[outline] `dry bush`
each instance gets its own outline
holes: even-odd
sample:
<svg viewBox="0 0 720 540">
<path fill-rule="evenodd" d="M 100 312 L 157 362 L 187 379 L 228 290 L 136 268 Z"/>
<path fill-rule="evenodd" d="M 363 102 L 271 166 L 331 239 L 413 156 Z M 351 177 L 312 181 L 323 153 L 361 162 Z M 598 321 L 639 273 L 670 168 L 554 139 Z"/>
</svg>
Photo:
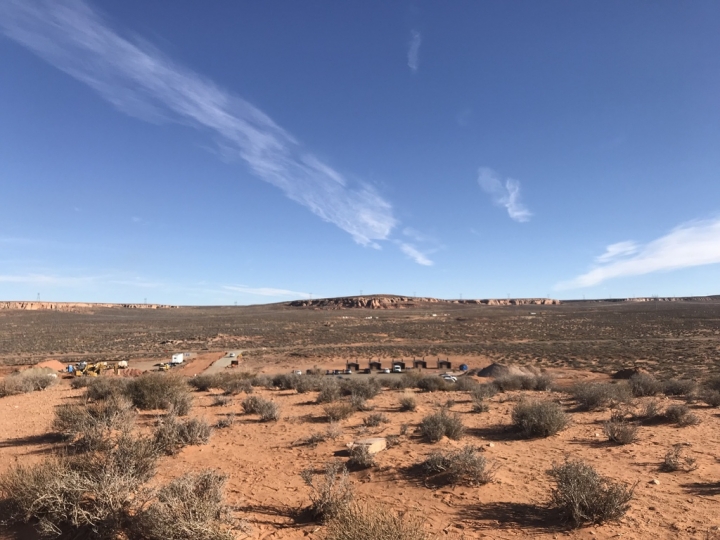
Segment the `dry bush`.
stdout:
<svg viewBox="0 0 720 540">
<path fill-rule="evenodd" d="M 126 436 L 118 439 L 116 443 L 105 452 L 60 458 L 55 457 L 29 467 L 15 465 L 0 477 L 0 497 L 5 519 L 10 523 L 32 523 L 41 534 L 51 536 L 67 535 L 74 538 L 83 538 L 115 539 L 132 514 L 132 505 L 142 485 L 154 474 L 157 455 L 151 441 Z"/>
<path fill-rule="evenodd" d="M 218 376 L 211 374 L 200 374 L 188 379 L 188 384 L 196 390 L 199 391 L 208 391 L 213 388 L 218 388 Z"/>
<path fill-rule="evenodd" d="M 272 377 L 272 385 L 282 390 L 291 390 L 296 388 L 297 382 L 300 376 L 293 373 L 288 374 L 278 374 Z"/>
<path fill-rule="evenodd" d="M 661 406 L 658 401 L 650 401 L 644 405 L 643 409 L 639 416 L 643 420 L 647 422 L 651 422 L 656 421 L 663 418 L 663 414 Z"/>
<path fill-rule="evenodd" d="M 720 391 L 712 390 L 705 390 L 700 396 L 701 400 L 711 407 L 720 407 Z"/>
<path fill-rule="evenodd" d="M 326 464 L 321 480 L 317 482 L 313 469 L 306 469 L 301 472 L 301 476 L 306 485 L 310 488 L 310 497 L 311 503 L 308 509 L 314 519 L 322 522 L 330 520 L 336 516 L 346 513 L 355 496 L 353 490 L 346 467 L 340 461 L 334 461 Z"/>
<path fill-rule="evenodd" d="M 250 379 L 250 382 L 253 387 L 262 387 L 270 389 L 273 388 L 273 380 L 271 376 L 263 374 L 259 374 L 261 375 L 256 375 Z"/>
<path fill-rule="evenodd" d="M 621 518 L 629 508 L 629 503 L 633 496 L 635 487 L 614 482 L 600 475 L 589 465 L 581 461 L 566 460 L 562 465 L 554 465 L 549 473 L 555 483 L 551 496 L 551 505 L 559 510 L 563 518 L 577 527 L 587 524 L 597 524 Z"/>
<path fill-rule="evenodd" d="M 674 444 L 671 448 L 665 455 L 664 460 L 660 467 L 660 470 L 666 472 L 673 472 L 680 471 L 689 472 L 697 469 L 696 459 L 684 455 L 684 446 L 681 444 Z"/>
<path fill-rule="evenodd" d="M 154 435 L 154 442 L 158 451 L 170 455 L 177 454 L 184 446 L 193 445 L 206 444 L 212 432 L 212 428 L 204 419 L 192 418 L 184 420 L 180 420 L 173 414 L 168 414 L 164 418 L 160 419 L 156 427 Z"/>
<path fill-rule="evenodd" d="M 620 445 L 624 445 L 632 443 L 637 440 L 638 430 L 638 426 L 628 422 L 623 419 L 611 418 L 612 419 L 604 424 L 604 430 L 610 441 Z"/>
<path fill-rule="evenodd" d="M 250 394 L 254 391 L 250 381 L 246 378 L 238 377 L 226 377 L 220 379 L 218 386 L 227 395 L 236 395 L 242 393 Z"/>
<path fill-rule="evenodd" d="M 258 414 L 262 405 L 265 401 L 261 396 L 252 395 L 245 398 L 242 402 L 242 408 L 246 414 Z"/>
<path fill-rule="evenodd" d="M 374 407 L 368 404 L 365 398 L 361 395 L 353 394 L 350 399 L 350 403 L 353 408 L 357 411 L 368 411 L 373 409 Z"/>
<path fill-rule="evenodd" d="M 231 405 L 233 401 L 231 397 L 223 395 L 217 395 L 213 397 L 213 401 L 212 406 L 217 406 L 219 407 Z"/>
<path fill-rule="evenodd" d="M 341 403 L 330 403 L 325 405 L 323 409 L 329 422 L 336 422 L 350 417 L 355 411 L 354 407 L 348 403 L 343 402 Z"/>
<path fill-rule="evenodd" d="M 349 466 L 366 469 L 375 466 L 376 464 L 374 456 L 369 450 L 368 446 L 362 445 L 353 445 L 350 450 L 350 457 L 348 461 Z"/>
<path fill-rule="evenodd" d="M 224 502 L 223 490 L 227 478 L 209 469 L 195 474 L 187 474 L 174 480 L 167 485 L 159 489 L 153 502 L 134 515 L 132 528 L 138 537 L 148 540 L 232 540 L 236 537 L 232 530 L 233 523 L 230 517 L 230 509 Z"/>
<path fill-rule="evenodd" d="M 374 398 L 382 389 L 376 378 L 372 377 L 372 378 L 360 380 L 356 379 L 346 379 L 341 382 L 340 387 L 342 395 L 346 395 L 358 396 L 366 400 Z"/>
<path fill-rule="evenodd" d="M 417 407 L 417 402 L 414 396 L 408 394 L 401 397 L 399 401 L 400 409 L 402 411 L 415 411 Z"/>
<path fill-rule="evenodd" d="M 389 512 L 384 508 L 374 508 L 351 504 L 329 521 L 327 531 L 326 540 L 430 540 L 431 538 L 425 531 L 422 518 L 417 517 L 410 518 L 403 514 L 397 514 L 393 512 Z"/>
<path fill-rule="evenodd" d="M 87 399 L 98 401 L 108 399 L 115 396 L 123 396 L 127 394 L 128 379 L 115 377 L 96 377 L 92 378 L 84 377 L 77 377 L 72 381 L 86 381 L 86 391 L 85 395 Z"/>
<path fill-rule="evenodd" d="M 636 373 L 635 375 L 631 376 L 628 382 L 631 390 L 635 397 L 642 397 L 653 396 L 659 393 L 662 389 L 662 384 L 652 375 L 645 373 Z"/>
<path fill-rule="evenodd" d="M 555 434 L 566 428 L 568 424 L 568 417 L 559 404 L 551 401 L 541 401 L 537 402 L 527 401 L 521 401 L 514 406 L 512 413 L 512 421 L 514 426 L 524 438 L 543 437 L 547 437 Z"/>
<path fill-rule="evenodd" d="M 683 396 L 690 395 L 695 392 L 697 385 L 694 381 L 682 379 L 672 379 L 662 382 L 662 392 L 667 396 Z"/>
<path fill-rule="evenodd" d="M 340 425 L 336 423 L 332 423 L 326 428 L 325 433 L 327 438 L 334 441 L 343 435 L 343 431 Z"/>
<path fill-rule="evenodd" d="M 465 376 L 460 376 L 455 384 L 455 389 L 458 391 L 470 392 L 476 387 L 480 384 L 474 379 L 467 375 L 463 375 Z"/>
<path fill-rule="evenodd" d="M 316 403 L 331 403 L 338 400 L 341 394 L 340 386 L 335 379 L 326 379 L 322 382 L 320 390 L 316 399 Z"/>
<path fill-rule="evenodd" d="M 489 412 L 489 405 L 485 401 L 481 400 L 472 400 L 471 412 L 476 413 L 482 413 Z"/>
<path fill-rule="evenodd" d="M 689 407 L 679 404 L 681 405 L 672 405 L 667 408 L 664 414 L 665 418 L 670 422 L 674 423 L 682 427 L 700 424 L 700 420 L 696 415 L 692 413 Z"/>
<path fill-rule="evenodd" d="M 449 414 L 443 409 L 436 413 L 429 415 L 422 419 L 419 428 L 422 435 L 430 442 L 437 442 L 444 436 L 454 440 L 458 440 L 463 436 L 465 428 L 459 416 L 455 414 Z"/>
<path fill-rule="evenodd" d="M 375 413 L 365 417 L 363 420 L 363 424 L 367 427 L 376 427 L 383 423 L 389 423 L 390 421 L 388 417 L 384 414 L 380 413 Z"/>
<path fill-rule="evenodd" d="M 516 390 L 522 390 L 545 391 L 551 388 L 553 381 L 552 377 L 548 374 L 532 375 L 510 375 L 499 377 L 493 380 L 493 384 L 499 391 L 504 392 Z"/>
<path fill-rule="evenodd" d="M 235 421 L 235 413 L 229 413 L 224 417 L 218 420 L 215 425 L 215 429 L 223 429 L 228 428 L 234 425 Z"/>
<path fill-rule="evenodd" d="M 125 393 L 132 401 L 135 406 L 141 410 L 172 409 L 177 415 L 184 416 L 189 412 L 192 398 L 185 380 L 178 376 L 161 373 L 149 373 L 128 381 Z"/>
<path fill-rule="evenodd" d="M 416 381 L 416 387 L 421 390 L 426 392 L 445 391 L 453 388 L 453 386 L 447 382 L 441 377 L 436 375 L 429 376 L 424 376 Z"/>
<path fill-rule="evenodd" d="M 72 389 L 77 389 L 86 388 L 94 378 L 87 377 L 74 377 L 71 381 L 70 385 Z"/>
<path fill-rule="evenodd" d="M 470 391 L 470 395 L 471 399 L 479 401 L 490 398 L 496 395 L 498 391 L 496 386 L 492 384 L 479 384 Z"/>
<path fill-rule="evenodd" d="M 57 382 L 57 374 L 52 370 L 48 368 L 30 368 L 19 372 L 9 375 L 0 381 L 0 397 L 15 395 L 36 391 L 43 390 Z"/>
<path fill-rule="evenodd" d="M 495 467 L 489 466 L 488 462 L 479 449 L 471 445 L 467 445 L 461 449 L 445 454 L 441 452 L 433 452 L 421 465 L 427 476 L 432 476 L 434 482 L 440 481 L 444 483 L 474 486 L 488 483 L 494 478 Z"/>
<path fill-rule="evenodd" d="M 263 422 L 278 421 L 280 418 L 280 409 L 278 405 L 274 402 L 269 400 L 262 400 L 258 407 L 257 412 L 260 417 L 260 421 Z"/>
<path fill-rule="evenodd" d="M 720 376 L 714 376 L 704 380 L 703 387 L 711 391 L 720 392 Z"/>
<path fill-rule="evenodd" d="M 322 388 L 323 377 L 316 375 L 306 375 L 308 374 L 298 377 L 295 383 L 295 390 L 300 394 L 307 393 L 313 391 L 318 391 Z"/>
<path fill-rule="evenodd" d="M 580 408 L 584 410 L 595 410 L 607 407 L 612 407 L 631 402 L 632 398 L 632 392 L 627 384 L 597 383 L 580 382 L 573 386 L 571 393 Z"/>
<path fill-rule="evenodd" d="M 79 438 L 76 442 L 77 448 L 88 450 L 98 448 L 115 432 L 129 433 L 133 426 L 137 414 L 131 402 L 124 397 L 116 396 L 100 402 L 83 404 L 62 404 L 55 409 L 55 416 L 52 426 L 54 431 L 72 439 Z"/>
</svg>

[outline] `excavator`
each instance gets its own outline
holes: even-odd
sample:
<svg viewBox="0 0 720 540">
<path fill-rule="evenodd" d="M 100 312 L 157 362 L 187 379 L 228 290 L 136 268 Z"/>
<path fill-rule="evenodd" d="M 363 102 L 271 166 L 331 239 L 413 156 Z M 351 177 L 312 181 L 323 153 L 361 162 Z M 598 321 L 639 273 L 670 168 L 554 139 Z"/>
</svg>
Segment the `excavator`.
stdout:
<svg viewBox="0 0 720 540">
<path fill-rule="evenodd" d="M 108 369 L 108 363 L 104 362 L 90 363 L 82 362 L 77 364 L 75 368 L 74 373 L 76 377 L 96 377 L 100 375 L 104 369 Z"/>
</svg>

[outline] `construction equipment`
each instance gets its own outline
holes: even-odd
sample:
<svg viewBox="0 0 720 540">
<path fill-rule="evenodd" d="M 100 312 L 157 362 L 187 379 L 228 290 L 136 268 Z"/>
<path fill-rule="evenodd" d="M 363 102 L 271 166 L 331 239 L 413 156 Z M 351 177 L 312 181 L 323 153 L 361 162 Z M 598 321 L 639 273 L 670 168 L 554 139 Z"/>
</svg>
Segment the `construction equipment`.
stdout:
<svg viewBox="0 0 720 540">
<path fill-rule="evenodd" d="M 160 363 L 158 366 L 158 371 L 167 371 L 170 369 L 171 365 L 168 363 Z"/>
<path fill-rule="evenodd" d="M 90 363 L 82 362 L 77 364 L 73 374 L 77 377 L 96 377 L 100 375 L 104 369 L 108 368 L 107 362 Z"/>
</svg>

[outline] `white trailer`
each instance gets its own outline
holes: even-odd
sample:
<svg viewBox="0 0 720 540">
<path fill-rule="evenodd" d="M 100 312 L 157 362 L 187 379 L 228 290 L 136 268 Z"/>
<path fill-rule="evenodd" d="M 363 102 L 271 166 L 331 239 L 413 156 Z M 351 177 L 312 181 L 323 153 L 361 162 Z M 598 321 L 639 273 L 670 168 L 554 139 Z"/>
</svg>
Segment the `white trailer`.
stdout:
<svg viewBox="0 0 720 540">
<path fill-rule="evenodd" d="M 184 361 L 187 355 L 187 353 L 176 353 L 172 355 L 172 356 L 170 364 L 176 365 L 178 364 L 182 364 Z"/>
</svg>

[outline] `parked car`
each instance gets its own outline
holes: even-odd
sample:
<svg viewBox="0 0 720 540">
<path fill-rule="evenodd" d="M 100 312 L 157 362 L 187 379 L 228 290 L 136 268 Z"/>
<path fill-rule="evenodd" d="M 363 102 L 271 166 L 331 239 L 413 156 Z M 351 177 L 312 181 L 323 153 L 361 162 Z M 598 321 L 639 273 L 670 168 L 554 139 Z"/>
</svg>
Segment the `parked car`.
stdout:
<svg viewBox="0 0 720 540">
<path fill-rule="evenodd" d="M 457 378 L 455 376 L 449 375 L 443 375 L 442 377 L 445 381 L 454 383 L 457 382 Z"/>
<path fill-rule="evenodd" d="M 383 371 L 383 373 L 389 373 L 387 374 L 391 373 L 391 370 L 388 368 L 384 368 Z"/>
</svg>

